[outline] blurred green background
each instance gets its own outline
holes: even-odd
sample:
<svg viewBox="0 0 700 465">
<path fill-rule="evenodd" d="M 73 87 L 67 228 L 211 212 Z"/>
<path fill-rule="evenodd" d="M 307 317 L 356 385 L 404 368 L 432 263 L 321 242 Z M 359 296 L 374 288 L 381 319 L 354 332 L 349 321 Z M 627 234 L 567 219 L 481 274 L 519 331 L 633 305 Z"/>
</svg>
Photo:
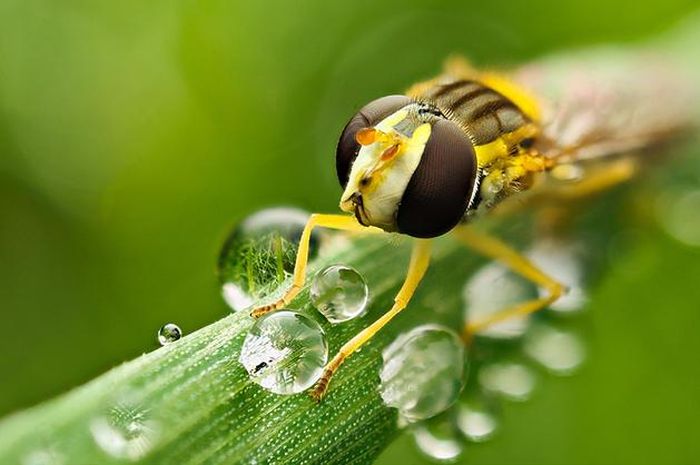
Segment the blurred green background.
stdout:
<svg viewBox="0 0 700 465">
<path fill-rule="evenodd" d="M 4 326 L 0 346 L 0 414 L 6 414 L 56 395 L 156 346 L 155 332 L 164 322 L 175 321 L 188 333 L 228 313 L 217 289 L 214 266 L 218 247 L 230 226 L 247 213 L 268 205 L 288 204 L 314 211 L 335 211 L 339 194 L 333 160 L 335 141 L 347 118 L 367 100 L 402 89 L 437 72 L 445 56 L 458 51 L 482 66 L 519 63 L 550 51 L 610 42 L 630 43 L 660 33 L 697 8 L 697 1 L 673 0 L 641 2 L 631 6 L 602 0 L 529 2 L 399 1 L 314 2 L 156 1 L 87 2 L 76 0 L 0 0 L 0 315 Z M 697 439 L 700 385 L 698 329 L 700 325 L 700 251 L 678 243 L 651 225 L 634 233 L 631 249 L 613 262 L 593 290 L 585 325 L 590 357 L 577 377 L 547 381 L 529 403 L 508 407 L 500 435 L 489 443 L 467 449 L 464 460 L 473 463 L 698 463 L 700 450 Z M 382 456 L 382 463 L 424 463 L 404 437 Z"/>
</svg>

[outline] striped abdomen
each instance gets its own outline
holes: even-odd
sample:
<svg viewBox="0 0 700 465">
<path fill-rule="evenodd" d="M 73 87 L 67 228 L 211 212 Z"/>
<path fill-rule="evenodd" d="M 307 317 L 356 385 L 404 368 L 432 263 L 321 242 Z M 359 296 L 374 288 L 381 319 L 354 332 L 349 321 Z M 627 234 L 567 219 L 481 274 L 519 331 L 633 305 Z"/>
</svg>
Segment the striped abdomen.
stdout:
<svg viewBox="0 0 700 465">
<path fill-rule="evenodd" d="M 459 79 L 436 84 L 423 91 L 420 99 L 434 105 L 450 119 L 456 122 L 467 131 L 475 145 L 484 145 L 494 141 L 505 134 L 511 133 L 531 121 L 518 106 L 499 92 L 475 80 Z"/>
</svg>

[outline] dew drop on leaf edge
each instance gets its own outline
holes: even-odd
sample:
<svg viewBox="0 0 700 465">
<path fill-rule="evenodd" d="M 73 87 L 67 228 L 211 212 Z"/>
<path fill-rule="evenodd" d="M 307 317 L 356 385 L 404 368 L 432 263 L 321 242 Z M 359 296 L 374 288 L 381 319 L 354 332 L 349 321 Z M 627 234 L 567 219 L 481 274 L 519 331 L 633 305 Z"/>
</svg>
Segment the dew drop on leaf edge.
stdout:
<svg viewBox="0 0 700 465">
<path fill-rule="evenodd" d="M 310 215 L 305 210 L 289 207 L 274 207 L 261 210 L 250 215 L 234 226 L 223 244 L 218 257 L 217 270 L 223 298 L 233 311 L 239 311 L 249 307 L 255 300 L 264 296 L 293 272 L 299 240 Z M 309 251 L 309 261 L 316 257 L 320 246 L 320 235 L 315 230 L 311 235 Z"/>
<path fill-rule="evenodd" d="M 387 406 L 397 408 L 402 419 L 412 422 L 432 417 L 446 410 L 456 401 L 463 387 L 465 359 L 464 345 L 457 335 L 449 329 L 436 325 L 423 325 L 399 336 L 382 352 L 383 364 L 380 374 L 380 395 Z"/>
<path fill-rule="evenodd" d="M 167 323 L 160 328 L 158 332 L 158 342 L 162 345 L 166 345 L 174 342 L 178 340 L 182 337 L 182 331 L 180 327 L 175 324 L 171 323 Z"/>
</svg>

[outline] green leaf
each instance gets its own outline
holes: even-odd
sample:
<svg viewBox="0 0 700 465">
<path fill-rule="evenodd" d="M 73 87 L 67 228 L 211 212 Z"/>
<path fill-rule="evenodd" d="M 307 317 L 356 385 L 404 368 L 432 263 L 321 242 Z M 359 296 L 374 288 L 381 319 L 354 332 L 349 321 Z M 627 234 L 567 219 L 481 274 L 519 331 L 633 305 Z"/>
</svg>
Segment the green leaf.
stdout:
<svg viewBox="0 0 700 465">
<path fill-rule="evenodd" d="M 88 384 L 54 400 L 6 419 L 0 425 L 0 463 L 43 463 L 72 464 L 147 463 L 151 464 L 316 463 L 338 464 L 370 463 L 398 432 L 396 411 L 383 405 L 377 390 L 382 348 L 400 332 L 425 322 L 441 322 L 458 329 L 462 318 L 461 287 L 471 268 L 468 256 L 450 241 L 439 241 L 430 272 L 409 308 L 365 347 L 346 362 L 331 383 L 329 393 L 319 406 L 305 393 L 292 396 L 280 396 L 267 392 L 252 382 L 238 360 L 242 340 L 254 321 L 245 311 L 233 314 L 177 341 L 114 369 Z M 345 241 L 345 245 L 333 246 L 314 263 L 310 273 L 325 264 L 340 263 L 353 266 L 365 276 L 371 289 L 371 308 L 364 317 L 332 327 L 309 304 L 308 288 L 289 306 L 311 316 L 322 324 L 328 336 L 331 352 L 388 309 L 404 276 L 410 250 L 406 243 L 397 244 L 384 236 Z"/>
</svg>

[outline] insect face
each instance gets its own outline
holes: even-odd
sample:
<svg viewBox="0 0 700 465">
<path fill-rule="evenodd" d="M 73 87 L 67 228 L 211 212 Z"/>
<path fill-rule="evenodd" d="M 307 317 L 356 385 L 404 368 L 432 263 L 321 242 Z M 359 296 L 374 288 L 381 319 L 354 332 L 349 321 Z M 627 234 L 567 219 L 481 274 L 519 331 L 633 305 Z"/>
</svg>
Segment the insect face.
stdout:
<svg viewBox="0 0 700 465">
<path fill-rule="evenodd" d="M 443 117 L 423 111 L 422 105 L 402 96 L 390 96 L 371 102 L 352 118 L 341 135 L 336 154 L 336 165 L 339 180 L 344 189 L 340 204 L 342 210 L 354 213 L 360 223 L 375 226 L 390 232 L 398 232 L 416 237 L 433 237 L 441 235 L 453 228 L 463 216 L 476 187 L 477 161 L 471 141 L 459 126 Z"/>
</svg>

